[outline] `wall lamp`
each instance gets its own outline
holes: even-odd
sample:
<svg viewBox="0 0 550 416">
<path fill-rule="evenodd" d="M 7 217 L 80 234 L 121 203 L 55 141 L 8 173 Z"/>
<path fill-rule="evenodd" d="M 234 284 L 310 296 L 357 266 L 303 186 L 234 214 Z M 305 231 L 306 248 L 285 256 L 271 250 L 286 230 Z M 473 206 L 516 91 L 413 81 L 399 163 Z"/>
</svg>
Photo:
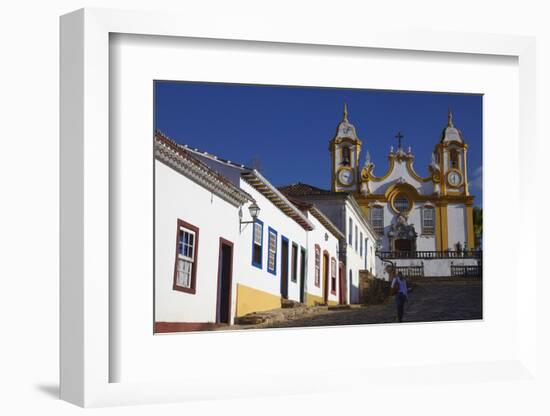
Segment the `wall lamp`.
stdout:
<svg viewBox="0 0 550 416">
<path fill-rule="evenodd" d="M 259 206 L 254 202 L 249 206 L 249 212 L 252 219 L 252 221 L 242 221 L 242 209 L 239 210 L 239 215 L 240 225 L 245 224 L 254 223 L 256 220 L 259 214 L 260 210 Z"/>
</svg>

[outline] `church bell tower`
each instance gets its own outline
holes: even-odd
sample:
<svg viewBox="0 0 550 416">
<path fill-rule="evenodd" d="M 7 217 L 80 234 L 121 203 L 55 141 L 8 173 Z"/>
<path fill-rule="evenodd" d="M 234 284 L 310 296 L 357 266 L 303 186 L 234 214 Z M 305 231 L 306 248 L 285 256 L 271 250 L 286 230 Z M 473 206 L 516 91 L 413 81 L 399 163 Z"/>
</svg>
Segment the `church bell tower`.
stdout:
<svg viewBox="0 0 550 416">
<path fill-rule="evenodd" d="M 355 126 L 348 121 L 348 114 L 347 105 L 344 104 L 343 120 L 338 124 L 335 135 L 329 143 L 329 151 L 331 154 L 331 190 L 338 191 L 354 192 L 359 190 L 360 182 L 359 156 L 361 148 L 362 142 L 357 136 Z"/>
<path fill-rule="evenodd" d="M 469 192 L 467 170 L 467 151 L 468 147 L 460 130 L 455 127 L 453 123 L 453 115 L 449 108 L 447 125 L 442 133 L 440 142 L 435 147 L 433 159 L 439 167 L 442 174 L 440 180 L 441 195 L 459 195 L 468 196 Z"/>
</svg>

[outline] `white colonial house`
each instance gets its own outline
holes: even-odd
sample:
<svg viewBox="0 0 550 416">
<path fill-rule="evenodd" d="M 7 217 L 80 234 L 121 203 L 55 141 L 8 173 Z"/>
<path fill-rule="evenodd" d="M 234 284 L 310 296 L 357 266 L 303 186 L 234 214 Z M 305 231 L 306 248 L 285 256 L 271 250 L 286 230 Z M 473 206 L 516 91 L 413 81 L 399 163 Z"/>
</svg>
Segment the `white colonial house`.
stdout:
<svg viewBox="0 0 550 416">
<path fill-rule="evenodd" d="M 256 170 L 178 144 L 160 133 L 155 133 L 155 332 L 167 332 L 200 329 L 223 324 L 232 324 L 235 318 L 254 312 L 280 308 L 283 299 L 310 304 L 333 304 L 346 302 L 345 287 L 340 271 L 339 245 L 343 236 L 336 226 L 313 205 L 290 200 L 277 189 Z"/>
<path fill-rule="evenodd" d="M 376 276 L 376 249 L 377 235 L 355 198 L 351 193 L 326 190 L 302 183 L 298 183 L 279 188 L 288 197 L 298 198 L 313 204 L 340 230 L 340 240 L 339 244 L 342 249 L 339 254 L 345 276 L 343 280 L 346 294 L 346 298 L 349 303 L 358 303 L 360 299 L 359 288 L 360 284 L 360 271 L 367 270 L 371 275 Z"/>
<path fill-rule="evenodd" d="M 155 138 L 155 332 L 169 332 L 182 329 L 182 324 L 231 323 L 234 307 L 232 274 L 234 253 L 239 237 L 239 207 L 255 202 L 253 198 L 168 139 L 158 133 Z"/>
</svg>

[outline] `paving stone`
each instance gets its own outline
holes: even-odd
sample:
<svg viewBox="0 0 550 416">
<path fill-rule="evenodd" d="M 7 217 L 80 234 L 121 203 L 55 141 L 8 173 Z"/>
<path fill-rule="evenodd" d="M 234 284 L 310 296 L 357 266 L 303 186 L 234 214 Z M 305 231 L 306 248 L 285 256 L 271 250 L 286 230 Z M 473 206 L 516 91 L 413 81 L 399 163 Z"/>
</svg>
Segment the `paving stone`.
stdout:
<svg viewBox="0 0 550 416">
<path fill-rule="evenodd" d="M 470 282 L 431 282 L 419 283 L 409 295 L 409 299 L 405 307 L 404 322 L 422 322 L 482 319 L 482 286 L 480 281 Z M 396 309 L 393 297 L 387 303 L 379 305 L 372 305 L 360 307 L 355 307 L 350 310 L 322 310 L 305 317 L 299 317 L 271 323 L 262 327 L 276 328 L 295 327 L 328 326 L 360 324 L 391 323 L 396 322 Z"/>
</svg>

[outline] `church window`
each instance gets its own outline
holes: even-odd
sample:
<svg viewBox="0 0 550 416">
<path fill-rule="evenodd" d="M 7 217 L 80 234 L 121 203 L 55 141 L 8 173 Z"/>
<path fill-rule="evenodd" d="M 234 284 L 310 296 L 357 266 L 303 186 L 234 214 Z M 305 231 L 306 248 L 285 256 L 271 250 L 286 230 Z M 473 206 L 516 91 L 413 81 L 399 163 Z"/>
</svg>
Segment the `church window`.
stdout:
<svg viewBox="0 0 550 416">
<path fill-rule="evenodd" d="M 451 168 L 458 169 L 459 169 L 459 164 L 458 157 L 459 159 L 458 151 L 455 149 L 451 149 L 450 154 L 450 160 Z"/>
<path fill-rule="evenodd" d="M 273 273 L 271 274 L 276 274 L 276 269 L 277 247 L 277 232 L 271 228 L 269 228 L 268 247 L 268 261 L 267 266 L 268 272 Z"/>
<path fill-rule="evenodd" d="M 350 158 L 351 160 L 350 153 L 350 148 L 346 146 L 344 147 L 342 147 L 342 164 L 345 165 L 350 165 Z"/>
<path fill-rule="evenodd" d="M 252 264 L 257 267 L 262 268 L 262 258 L 263 236 L 263 222 L 257 219 L 253 225 L 253 233 L 252 256 Z"/>
<path fill-rule="evenodd" d="M 371 222 L 373 226 L 375 231 L 379 234 L 383 234 L 384 230 L 384 214 L 383 207 L 372 207 L 370 211 L 371 215 Z"/>
<path fill-rule="evenodd" d="M 174 276 L 173 289 L 189 293 L 195 293 L 196 281 L 196 273 L 198 246 L 198 239 L 199 229 L 196 227 L 181 220 L 178 220 L 177 244 L 176 249 L 176 258 Z"/>
<path fill-rule="evenodd" d="M 424 234 L 433 234 L 435 230 L 435 210 L 432 206 L 427 206 L 423 208 L 422 215 L 422 229 Z"/>
<path fill-rule="evenodd" d="M 393 205 L 396 211 L 400 213 L 405 212 L 409 210 L 410 204 L 408 199 L 405 195 L 401 194 L 400 194 L 395 197 L 395 198 L 393 202 Z"/>
<path fill-rule="evenodd" d="M 315 286 L 320 287 L 320 257 L 321 255 L 320 246 L 316 244 L 315 247 L 315 282 Z"/>
</svg>

